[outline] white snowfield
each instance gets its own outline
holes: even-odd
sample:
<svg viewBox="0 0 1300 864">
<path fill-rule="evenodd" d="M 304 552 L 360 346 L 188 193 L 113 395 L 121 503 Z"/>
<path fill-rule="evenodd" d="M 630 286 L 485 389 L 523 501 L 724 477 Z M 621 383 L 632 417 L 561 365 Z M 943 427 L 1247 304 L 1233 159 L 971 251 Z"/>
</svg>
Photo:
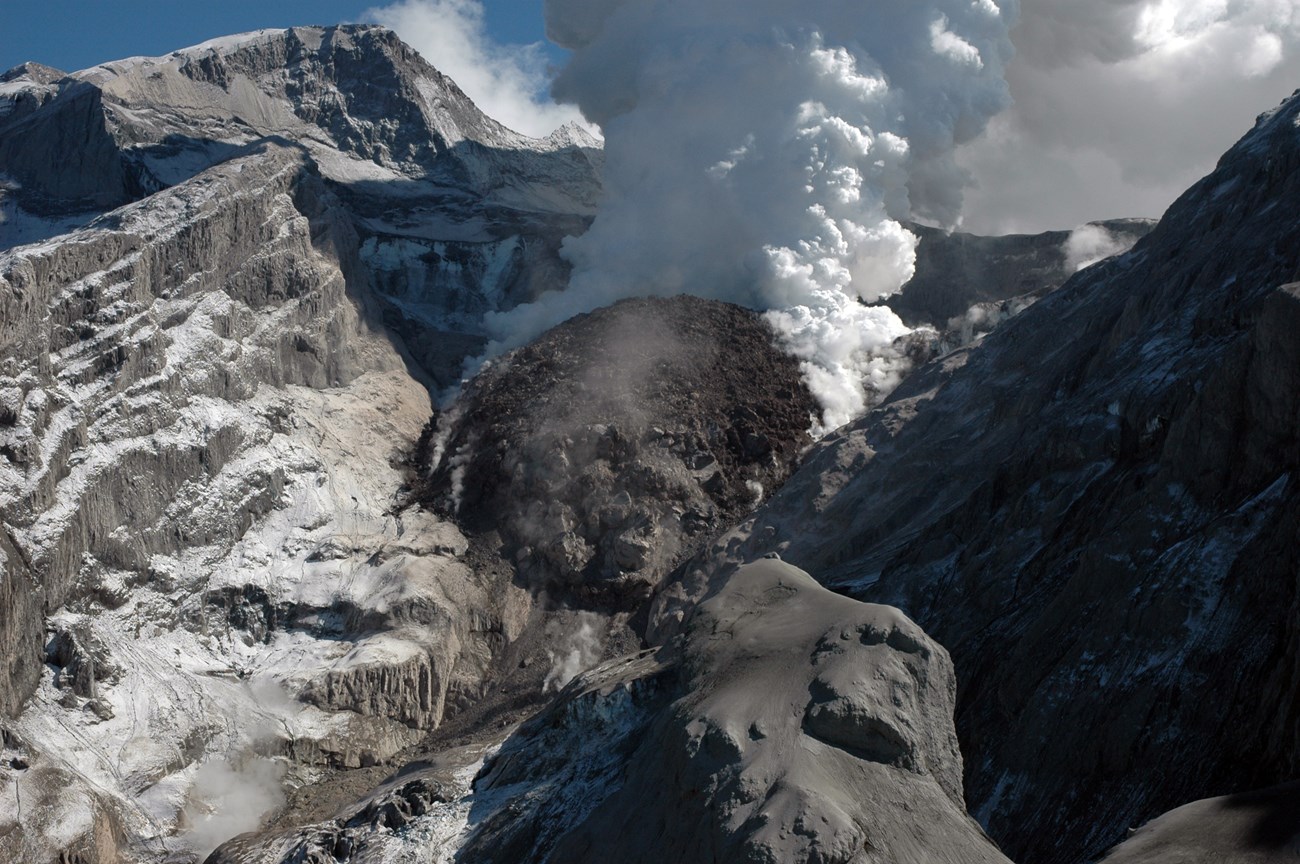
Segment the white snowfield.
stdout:
<svg viewBox="0 0 1300 864">
<path fill-rule="evenodd" d="M 14 806 L 0 808 L 4 820 L 22 824 L 27 843 L 59 845 L 94 827 L 94 813 L 109 807 L 128 833 L 125 854 L 162 855 L 225 839 L 204 830 L 206 791 L 194 782 L 207 764 L 229 764 L 248 783 L 258 776 L 255 764 L 288 751 L 317 750 L 320 765 L 383 759 L 418 737 L 403 721 L 299 703 L 302 688 L 332 672 L 404 664 L 446 637 L 422 626 L 344 639 L 333 621 L 267 634 L 251 623 L 237 630 L 212 598 L 260 590 L 268 608 L 308 607 L 325 619 L 345 607 L 386 617 L 417 603 L 446 604 L 447 582 L 464 580 L 464 540 L 452 526 L 393 514 L 404 475 L 396 461 L 413 443 L 430 412 L 429 395 L 381 336 L 354 332 L 355 348 L 373 369 L 335 387 L 278 386 L 248 377 L 246 397 L 209 395 L 214 376 L 254 372 L 303 311 L 300 299 L 259 317 L 228 291 L 234 279 L 206 270 L 187 277 L 171 298 L 142 296 L 148 273 L 132 270 L 147 253 L 239 207 L 240 196 L 267 202 L 262 229 L 283 244 L 259 249 L 274 265 L 317 266 L 316 278 L 338 282 L 337 267 L 312 251 L 308 224 L 285 194 L 268 196 L 264 187 L 239 188 L 243 164 L 118 212 L 118 229 L 99 227 L 6 254 L 0 262 L 5 277 L 74 259 L 77 252 L 125 235 L 141 250 L 53 291 L 53 304 L 90 286 L 109 301 L 115 323 L 48 356 L 49 372 L 33 369 L 9 380 L 23 397 L 18 423 L 4 433 L 9 445 L 30 442 L 28 470 L 4 461 L 6 515 L 38 501 L 26 526 L 9 526 L 32 562 L 56 558 L 104 485 L 112 485 L 122 517 L 107 539 L 148 548 L 152 534 L 189 534 L 200 541 L 140 550 L 135 566 L 115 566 L 85 551 L 78 578 L 109 603 L 80 600 L 52 614 L 48 628 L 71 631 L 101 656 L 101 673 L 82 697 L 59 685 L 60 670 L 50 666 L 14 730 L 40 757 L 4 787 Z M 131 459 L 167 460 L 169 453 L 211 449 L 221 439 L 232 441 L 223 461 L 154 501 L 148 473 L 131 471 Z M 135 374 L 91 375 L 105 351 L 140 357 Z M 224 827 L 231 833 L 256 826 L 257 812 Z M 291 782 L 312 780 L 312 759 L 304 759 Z M 250 531 L 226 523 L 241 512 L 252 518 Z M 287 168 L 268 179 L 285 183 Z"/>
</svg>

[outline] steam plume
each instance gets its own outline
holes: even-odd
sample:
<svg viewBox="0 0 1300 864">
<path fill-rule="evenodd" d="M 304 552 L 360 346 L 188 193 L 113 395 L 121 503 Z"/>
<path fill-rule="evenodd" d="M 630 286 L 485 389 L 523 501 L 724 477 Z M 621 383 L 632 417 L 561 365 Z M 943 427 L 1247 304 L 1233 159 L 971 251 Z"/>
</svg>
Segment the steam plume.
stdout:
<svg viewBox="0 0 1300 864">
<path fill-rule="evenodd" d="M 490 38 L 485 21 L 486 11 L 481 0 L 401 0 L 391 4 L 366 10 L 361 17 L 392 29 L 458 84 L 471 99 L 490 116 L 512 129 L 534 137 L 543 137 L 565 123 L 578 122 L 582 118 L 569 106 L 557 105 L 544 95 L 548 85 L 547 60 L 540 44 L 526 45 L 501 44 Z"/>
<path fill-rule="evenodd" d="M 913 273 L 916 239 L 898 221 L 914 217 L 952 225 L 959 215 L 965 177 L 953 161 L 954 146 L 977 135 L 1008 99 L 1001 71 L 1011 51 L 1007 30 L 1018 9 L 1014 0 L 933 0 L 911 3 L 864 0 L 546 0 L 549 36 L 575 53 L 554 84 L 556 98 L 573 102 L 605 132 L 607 161 L 605 201 L 589 233 L 566 242 L 565 253 L 575 267 L 570 289 L 489 319 L 495 352 L 513 347 L 573 315 L 627 296 L 691 293 L 771 311 L 770 321 L 800 360 L 825 410 L 824 425 L 838 425 L 864 409 L 871 391 L 890 388 L 903 361 L 889 346 L 908 330 L 891 311 L 864 305 L 896 291 Z"/>
<path fill-rule="evenodd" d="M 1126 251 L 1134 245 L 1132 237 L 1121 237 L 1107 230 L 1104 226 L 1096 224 L 1085 224 L 1072 231 L 1065 243 L 1066 269 L 1071 272 L 1076 272 L 1102 260 Z"/>
<path fill-rule="evenodd" d="M 576 628 L 569 632 L 558 648 L 547 651 L 551 666 L 543 684 L 543 691 L 560 690 L 581 673 L 595 666 L 600 659 L 602 648 L 602 640 L 600 635 L 601 617 L 595 613 L 583 612 L 578 615 Z M 554 637 L 558 634 L 548 629 L 548 636 Z"/>
<path fill-rule="evenodd" d="M 1293 0 L 1036 0 L 1026 3 L 1013 39 L 1018 52 L 1006 71 L 1015 105 L 992 121 L 987 134 L 962 149 L 961 159 L 979 183 L 970 196 L 964 228 L 980 233 L 1031 232 L 1072 226 L 1091 219 L 1120 216 L 1158 216 L 1181 192 L 1213 168 L 1217 159 L 1252 123 L 1256 115 L 1291 94 L 1300 79 L 1300 5 Z"/>
<path fill-rule="evenodd" d="M 285 771 L 281 764 L 250 756 L 239 765 L 220 759 L 206 762 L 197 770 L 185 809 L 186 820 L 191 826 L 186 839 L 202 857 L 226 840 L 238 834 L 257 829 L 268 812 L 284 804 L 284 797 L 280 786 Z"/>
</svg>

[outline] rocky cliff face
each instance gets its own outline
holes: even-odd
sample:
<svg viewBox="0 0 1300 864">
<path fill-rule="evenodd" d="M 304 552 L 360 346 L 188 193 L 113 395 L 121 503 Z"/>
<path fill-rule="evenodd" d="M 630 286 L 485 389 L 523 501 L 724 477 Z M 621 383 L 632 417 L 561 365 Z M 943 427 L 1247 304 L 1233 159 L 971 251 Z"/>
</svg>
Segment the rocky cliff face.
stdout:
<svg viewBox="0 0 1300 864">
<path fill-rule="evenodd" d="M 28 63 L 0 81 L 0 151 L 4 244 L 38 239 L 0 254 L 0 589 L 1 713 L 7 718 L 0 859 L 37 862 L 70 855 L 84 862 L 192 858 L 279 806 L 288 787 L 391 759 L 476 698 L 505 647 L 522 629 L 531 601 L 493 570 L 466 564 L 467 542 L 455 527 L 420 512 L 401 512 L 409 456 L 431 411 L 429 386 L 455 371 L 476 340 L 483 308 L 507 308 L 563 272 L 553 253 L 563 232 L 583 223 L 599 157 L 575 130 L 532 142 L 485 118 L 444 78 L 386 31 L 370 28 L 307 29 L 224 39 L 162 58 L 136 58 L 69 76 Z M 431 345 L 443 324 L 454 331 L 435 354 L 410 355 L 399 334 L 419 331 Z M 457 311 L 455 322 L 438 317 L 437 304 Z M 431 305 L 410 305 L 398 289 Z"/>
<path fill-rule="evenodd" d="M 303 767 L 360 764 L 390 756 L 414 740 L 409 728 L 437 724 L 450 690 L 475 683 L 503 627 L 500 609 L 455 559 L 465 548 L 455 529 L 412 517 L 400 525 L 390 511 L 404 477 L 399 461 L 429 413 L 428 393 L 410 375 L 399 348 L 377 327 L 358 272 L 357 239 L 346 216 L 298 151 L 269 145 L 50 244 L 22 248 L 0 258 L 5 330 L 4 387 L 12 406 L 4 428 L 5 604 L 8 675 L 3 690 L 9 716 L 31 697 L 12 729 L 23 743 L 25 768 L 9 771 L 13 795 L 29 804 L 7 809 L 2 858 L 39 861 L 78 844 L 100 850 L 107 835 L 127 854 L 173 849 L 168 825 L 179 819 L 203 820 L 203 788 L 185 790 L 206 765 L 290 752 Z M 314 714 L 286 710 L 293 695 L 319 708 Z M 69 792 L 49 807 L 31 806 L 59 789 Z M 365 727 L 366 745 L 348 740 Z"/>
<path fill-rule="evenodd" d="M 897 604 L 951 650 L 961 686 L 956 719 L 966 759 L 966 794 L 972 809 L 1012 858 L 1062 863 L 1097 855 L 1131 827 L 1183 801 L 1284 780 L 1296 771 L 1294 633 L 1297 439 L 1297 302 L 1300 97 L 1269 113 L 1130 253 L 1085 271 L 972 349 L 951 354 L 906 381 L 886 405 L 822 442 L 787 486 L 748 524 L 724 539 L 662 598 L 659 632 L 672 632 L 682 599 L 704 596 L 732 565 L 773 550 L 855 597 Z"/>
<path fill-rule="evenodd" d="M 505 309 L 562 285 L 566 270 L 556 254 L 563 236 L 582 231 L 598 197 L 600 154 L 597 142 L 577 127 L 565 127 L 544 140 L 526 139 L 483 115 L 455 85 L 390 33 L 370 26 L 265 31 L 217 40 L 163 57 L 122 60 L 66 76 L 32 63 L 11 71 L 0 85 L 0 174 L 4 174 L 0 239 L 5 246 L 36 240 L 190 178 L 268 139 L 304 152 L 351 215 L 363 262 L 373 274 L 385 323 L 416 346 L 414 358 L 441 386 L 458 381 L 461 360 L 481 345 L 481 317 L 488 310 Z"/>
</svg>

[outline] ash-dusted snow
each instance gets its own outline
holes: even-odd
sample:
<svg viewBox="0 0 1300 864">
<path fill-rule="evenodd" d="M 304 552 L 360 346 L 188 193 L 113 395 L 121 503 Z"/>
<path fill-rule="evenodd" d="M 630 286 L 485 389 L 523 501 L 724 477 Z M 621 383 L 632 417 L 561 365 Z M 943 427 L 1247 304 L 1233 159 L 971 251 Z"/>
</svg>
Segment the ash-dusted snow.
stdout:
<svg viewBox="0 0 1300 864">
<path fill-rule="evenodd" d="M 342 211 L 296 153 L 272 146 L 122 209 L 74 234 L 0 255 L 8 354 L 0 367 L 5 412 L 1 427 L 6 603 L 56 609 L 45 622 L 36 610 L 16 615 L 5 644 L 27 646 L 1 694 L 10 705 L 28 697 L 25 710 L 7 727 L 27 768 L 6 770 L 1 859 L 41 861 L 77 849 L 91 860 L 191 860 L 238 832 L 256 829 L 290 789 L 332 770 L 388 760 L 441 721 L 449 688 L 479 681 L 501 606 L 473 583 L 458 530 L 417 511 L 401 514 L 404 463 L 432 409 L 428 394 L 388 338 L 368 324 L 365 282 L 349 286 L 342 270 L 356 268 L 357 242 Z"/>
<path fill-rule="evenodd" d="M 151 557 L 149 581 L 123 592 L 128 601 L 116 609 L 60 613 L 58 624 L 87 633 L 123 671 L 120 680 L 100 683 L 95 706 L 70 708 L 53 669 L 47 670 L 28 708 L 13 728 L 34 748 L 44 752 L 43 772 L 56 767 L 114 805 L 141 852 L 167 854 L 186 849 L 205 853 L 229 836 L 258 827 L 261 817 L 283 801 L 279 781 L 291 766 L 299 783 L 319 773 L 279 757 L 309 749 L 320 751 L 320 764 L 387 757 L 413 741 L 417 733 L 392 720 L 376 718 L 361 726 L 356 715 L 301 704 L 295 696 L 316 677 L 368 664 L 391 666 L 427 652 L 425 632 L 348 638 L 327 618 L 348 605 L 382 614 L 416 594 L 437 592 L 436 571 L 457 566 L 454 557 L 464 546 L 451 526 L 403 525 L 391 513 L 402 474 L 389 464 L 401 442 L 413 443 L 428 409 L 428 394 L 405 374 L 395 372 L 363 377 L 349 387 L 325 393 L 302 388 L 265 392 L 241 408 L 249 425 L 256 427 L 271 407 L 292 416 L 293 428 L 245 454 L 227 482 L 245 481 L 259 471 L 285 471 L 284 491 L 270 515 L 233 545 L 217 544 Z M 265 592 L 265 606 L 317 608 L 322 619 L 291 631 L 258 632 L 275 624 L 248 619 L 241 628 L 216 598 L 247 596 L 257 588 Z M 402 548 L 405 532 L 442 537 L 431 549 Z M 400 562 L 398 567 L 373 567 L 366 560 L 385 548 Z M 400 567 L 406 558 L 418 558 L 424 567 Z M 134 574 L 113 574 L 108 581 L 140 578 Z M 177 832 L 178 819 L 192 827 Z"/>
</svg>

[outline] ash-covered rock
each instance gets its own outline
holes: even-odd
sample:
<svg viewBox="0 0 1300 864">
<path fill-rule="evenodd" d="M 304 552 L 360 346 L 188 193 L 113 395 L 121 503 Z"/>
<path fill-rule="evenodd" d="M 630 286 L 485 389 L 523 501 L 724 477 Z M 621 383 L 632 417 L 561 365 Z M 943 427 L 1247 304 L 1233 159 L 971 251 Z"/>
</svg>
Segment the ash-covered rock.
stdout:
<svg viewBox="0 0 1300 864">
<path fill-rule="evenodd" d="M 609 661 L 575 678 L 546 709 L 507 734 L 483 730 L 476 745 L 450 751 L 394 775 L 371 794 L 310 826 L 236 839 L 217 850 L 207 864 L 241 864 L 418 860 L 581 864 L 585 862 L 788 862 L 792 864 L 1009 864 L 965 810 L 953 712 L 956 678 L 947 652 L 896 609 L 860 603 L 825 590 L 807 574 L 778 560 L 760 560 L 736 571 L 714 596 L 699 607 L 679 641 Z"/>
<path fill-rule="evenodd" d="M 681 644 L 607 664 L 574 681 L 548 711 L 521 727 L 488 762 L 473 786 L 476 810 L 482 811 L 457 860 L 537 862 L 790 862 L 794 864 L 865 864 L 875 861 L 978 864 L 1008 862 L 963 809 L 960 755 L 952 722 L 956 678 L 946 652 L 896 609 L 859 603 L 821 588 L 808 574 L 779 561 L 763 560 L 742 568 L 694 614 Z"/>
<path fill-rule="evenodd" d="M 1300 857 L 1300 783 L 1292 782 L 1270 788 L 1192 802 L 1160 816 L 1130 834 L 1127 840 L 1110 851 L 1100 864 L 1286 864 Z"/>
<path fill-rule="evenodd" d="M 729 304 L 683 296 L 667 299 L 632 300 L 571 320 L 484 370 L 430 434 L 426 457 L 433 465 L 422 500 L 459 517 L 472 530 L 498 529 L 524 576 L 535 586 L 558 584 L 590 593 L 636 594 L 652 586 L 716 530 L 739 518 L 788 477 L 809 439 L 810 418 L 816 406 L 801 377 L 799 363 L 781 351 L 757 313 Z"/>
</svg>

